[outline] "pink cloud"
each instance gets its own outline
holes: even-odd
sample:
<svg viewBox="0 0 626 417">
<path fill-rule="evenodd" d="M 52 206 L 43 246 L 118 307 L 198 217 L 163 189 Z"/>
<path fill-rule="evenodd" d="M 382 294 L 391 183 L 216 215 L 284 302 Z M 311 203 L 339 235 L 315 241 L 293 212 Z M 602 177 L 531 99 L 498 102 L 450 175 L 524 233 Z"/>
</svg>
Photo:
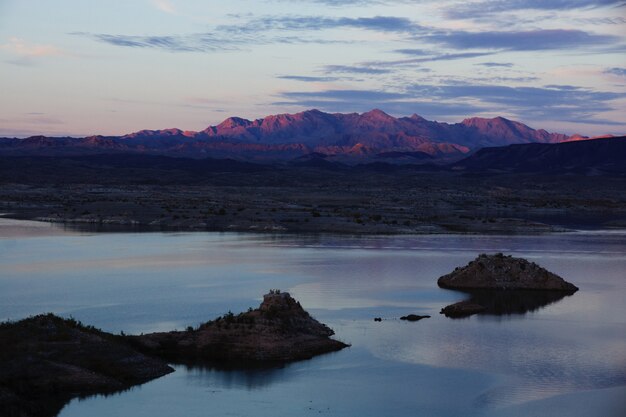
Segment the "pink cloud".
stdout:
<svg viewBox="0 0 626 417">
<path fill-rule="evenodd" d="M 156 8 L 161 11 L 172 14 L 176 13 L 176 11 L 172 3 L 168 0 L 153 0 L 153 2 Z"/>
<path fill-rule="evenodd" d="M 5 50 L 20 56 L 34 58 L 39 57 L 68 55 L 60 49 L 52 45 L 42 45 L 29 43 L 22 39 L 15 37 L 10 37 L 8 43 L 0 45 L 0 50 Z"/>
</svg>

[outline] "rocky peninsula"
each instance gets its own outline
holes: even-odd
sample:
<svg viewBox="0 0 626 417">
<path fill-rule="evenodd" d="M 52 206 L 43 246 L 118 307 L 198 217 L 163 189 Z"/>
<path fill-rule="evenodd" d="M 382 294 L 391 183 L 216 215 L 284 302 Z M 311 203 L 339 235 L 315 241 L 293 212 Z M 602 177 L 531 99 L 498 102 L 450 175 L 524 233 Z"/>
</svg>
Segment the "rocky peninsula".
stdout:
<svg viewBox="0 0 626 417">
<path fill-rule="evenodd" d="M 8 417 L 55 416 L 71 398 L 101 393 L 111 393 L 134 386 L 175 371 L 161 359 L 150 357 L 138 352 L 127 345 L 121 336 L 116 336 L 82 324 L 74 319 L 65 319 L 49 314 L 32 317 L 20 321 L 0 324 L 0 415 Z"/>
<path fill-rule="evenodd" d="M 117 392 L 162 376 L 174 371 L 167 362 L 230 367 L 243 367 L 305 359 L 324 353 L 341 350 L 349 345 L 329 338 L 335 333 L 330 328 L 314 319 L 287 293 L 274 290 L 267 294 L 258 309 L 235 315 L 230 313 L 201 325 L 196 329 L 132 336 L 110 334 L 72 319 L 64 319 L 51 314 L 39 315 L 19 321 L 0 323 L 0 415 L 8 417 L 51 417 L 56 415 L 71 398 Z"/>
<path fill-rule="evenodd" d="M 138 350 L 177 362 L 189 363 L 216 362 L 223 364 L 241 365 L 252 362 L 284 362 L 305 359 L 324 353 L 341 350 L 349 345 L 330 338 L 334 334 L 333 330 L 311 317 L 289 293 L 274 290 L 265 295 L 259 308 L 236 315 L 230 313 L 201 325 L 195 329 L 147 334 L 140 336 L 130 336 L 129 340 Z"/>
</svg>

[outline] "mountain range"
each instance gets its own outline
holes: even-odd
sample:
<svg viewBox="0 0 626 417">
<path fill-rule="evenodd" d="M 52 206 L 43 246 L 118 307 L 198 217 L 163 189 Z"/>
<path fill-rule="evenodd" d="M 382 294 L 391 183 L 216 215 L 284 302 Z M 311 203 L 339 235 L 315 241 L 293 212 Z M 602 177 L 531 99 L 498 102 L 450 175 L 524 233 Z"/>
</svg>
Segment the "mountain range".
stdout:
<svg viewBox="0 0 626 417">
<path fill-rule="evenodd" d="M 227 158 L 264 163 L 295 160 L 299 158 L 348 163 L 386 162 L 391 163 L 449 162 L 461 159 L 482 148 L 515 144 L 538 143 L 548 144 L 584 139 L 579 136 L 572 136 L 533 129 L 522 123 L 499 117 L 490 119 L 473 117 L 453 124 L 427 120 L 417 115 L 397 118 L 376 109 L 365 113 L 326 113 L 315 109 L 293 114 L 274 115 L 252 121 L 232 116 L 219 124 L 200 131 L 184 131 L 179 129 L 143 130 L 121 136 L 91 136 L 82 138 L 35 136 L 23 139 L 0 138 L 0 155 L 65 156 L 126 153 L 196 158 Z"/>
</svg>

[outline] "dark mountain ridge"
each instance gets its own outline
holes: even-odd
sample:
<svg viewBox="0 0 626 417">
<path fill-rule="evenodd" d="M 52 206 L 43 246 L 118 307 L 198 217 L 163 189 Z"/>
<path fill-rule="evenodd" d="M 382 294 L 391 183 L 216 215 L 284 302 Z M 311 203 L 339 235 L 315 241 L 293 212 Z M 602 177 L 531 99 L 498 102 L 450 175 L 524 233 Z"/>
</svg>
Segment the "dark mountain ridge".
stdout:
<svg viewBox="0 0 626 417">
<path fill-rule="evenodd" d="M 459 171 L 478 171 L 496 173 L 527 173 L 560 174 L 571 173 L 589 175 L 598 175 L 605 174 L 622 175 L 626 174 L 626 136 L 589 140 L 580 140 L 556 144 L 544 144 L 540 143 L 524 144 L 516 144 L 503 147 L 483 148 L 472 155 L 452 165 L 451 169 Z"/>
<path fill-rule="evenodd" d="M 263 162 L 287 161 L 311 153 L 324 154 L 336 162 L 353 163 L 391 161 L 398 163 L 410 163 L 430 157 L 443 162 L 457 160 L 476 150 L 486 146 L 500 146 L 518 143 L 557 143 L 569 140 L 569 136 L 530 128 L 524 124 L 499 117 L 491 119 L 470 118 L 454 124 L 429 121 L 417 115 L 396 118 L 376 109 L 365 113 L 325 113 L 318 110 L 310 110 L 294 114 L 278 114 L 255 120 L 231 117 L 221 123 L 198 132 L 177 129 L 143 130 L 122 136 L 91 136 L 83 138 L 34 136 L 24 139 L 0 138 L 0 155 L 78 155 L 112 153 L 135 153 L 200 158 L 227 158 Z"/>
</svg>

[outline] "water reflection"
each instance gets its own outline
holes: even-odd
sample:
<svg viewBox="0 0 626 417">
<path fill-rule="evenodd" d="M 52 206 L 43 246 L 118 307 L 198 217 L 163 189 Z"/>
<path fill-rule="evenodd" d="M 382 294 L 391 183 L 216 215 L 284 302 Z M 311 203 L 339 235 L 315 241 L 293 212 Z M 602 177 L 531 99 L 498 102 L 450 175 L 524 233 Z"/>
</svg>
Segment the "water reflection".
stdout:
<svg viewBox="0 0 626 417">
<path fill-rule="evenodd" d="M 255 390 L 263 388 L 279 381 L 284 382 L 292 373 L 288 372 L 289 363 L 245 364 L 233 364 L 213 363 L 207 362 L 199 364 L 188 364 L 184 365 L 187 378 L 195 383 L 200 385 L 226 389 L 239 388 L 237 389 Z"/>
<path fill-rule="evenodd" d="M 479 290 L 467 290 L 462 292 L 470 296 L 462 302 L 468 305 L 477 305 L 485 308 L 478 314 L 499 316 L 508 315 L 521 315 L 541 309 L 549 305 L 557 302 L 566 297 L 573 295 L 573 293 L 559 291 L 523 290 L 495 290 L 483 289 Z M 450 317 L 455 318 L 465 317 L 471 314 L 467 314 L 459 317 Z"/>
</svg>

